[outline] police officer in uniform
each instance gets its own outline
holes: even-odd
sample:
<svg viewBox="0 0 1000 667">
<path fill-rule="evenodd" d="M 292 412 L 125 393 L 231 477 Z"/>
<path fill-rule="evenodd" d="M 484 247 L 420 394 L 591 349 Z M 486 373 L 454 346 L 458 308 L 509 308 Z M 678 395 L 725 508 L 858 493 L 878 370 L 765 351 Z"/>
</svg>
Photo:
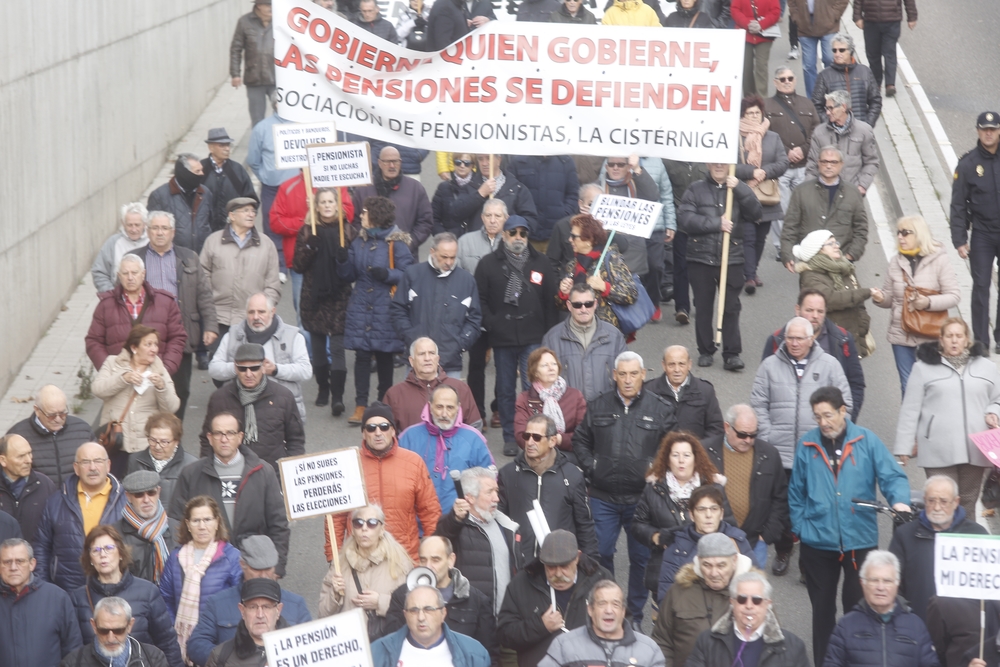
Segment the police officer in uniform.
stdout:
<svg viewBox="0 0 1000 667">
<path fill-rule="evenodd" d="M 990 285 L 994 258 L 1000 258 L 1000 162 L 997 158 L 997 150 L 1000 143 L 1000 112 L 988 111 L 980 114 L 977 120 L 978 143 L 976 147 L 960 159 L 955 170 L 952 194 L 950 224 L 953 243 L 961 257 L 970 259 L 973 284 L 971 315 L 974 338 L 989 349 Z M 996 331 L 996 351 L 1000 353 L 1000 326 Z M 998 301 L 998 321 L 1000 321 L 1000 301 Z M 972 230 L 971 242 L 968 237 L 970 226 Z"/>
</svg>

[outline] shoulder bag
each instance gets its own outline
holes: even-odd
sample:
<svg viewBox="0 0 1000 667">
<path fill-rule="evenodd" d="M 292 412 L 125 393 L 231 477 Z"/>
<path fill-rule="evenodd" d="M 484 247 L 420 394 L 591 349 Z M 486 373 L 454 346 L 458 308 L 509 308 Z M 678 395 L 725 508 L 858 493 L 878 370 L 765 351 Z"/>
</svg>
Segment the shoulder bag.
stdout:
<svg viewBox="0 0 1000 667">
<path fill-rule="evenodd" d="M 950 315 L 947 310 L 943 311 L 917 310 L 911 307 L 911 300 L 916 296 L 928 296 L 940 295 L 939 291 L 915 286 L 907 274 L 903 271 L 904 279 L 906 283 L 901 311 L 901 325 L 904 331 L 917 336 L 936 339 L 941 336 L 941 327 Z"/>
<path fill-rule="evenodd" d="M 97 431 L 99 434 L 97 440 L 106 450 L 110 454 L 121 450 L 123 445 L 123 420 L 127 415 L 132 404 L 137 394 L 133 388 L 132 393 L 119 419 L 111 421 L 104 425 L 98 427 Z"/>
<path fill-rule="evenodd" d="M 608 304 L 618 319 L 619 327 L 625 337 L 637 331 L 643 326 L 650 321 L 655 311 L 655 307 L 646 290 L 642 284 L 638 275 L 632 272 L 632 278 L 637 290 L 637 298 L 633 304 L 617 304 L 608 300 Z"/>
<path fill-rule="evenodd" d="M 762 206 L 768 206 L 777 205 L 781 203 L 779 184 L 777 179 L 765 179 L 750 188 Z M 748 164 L 746 160 L 746 151 L 742 149 L 742 136 L 740 140 L 741 150 L 741 163 Z"/>
<path fill-rule="evenodd" d="M 365 610 L 367 621 L 367 629 L 369 640 L 373 642 L 387 634 L 385 630 L 387 622 L 385 617 L 378 615 L 376 611 Z M 363 590 L 356 570 L 352 567 L 351 572 L 358 593 L 361 593 Z"/>
</svg>

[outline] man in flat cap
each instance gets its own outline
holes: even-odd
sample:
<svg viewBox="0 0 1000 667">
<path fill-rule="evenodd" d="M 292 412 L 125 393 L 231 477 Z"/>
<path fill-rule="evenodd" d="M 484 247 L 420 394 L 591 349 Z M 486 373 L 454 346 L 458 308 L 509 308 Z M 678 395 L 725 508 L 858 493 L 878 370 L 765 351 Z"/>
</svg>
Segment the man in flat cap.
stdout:
<svg viewBox="0 0 1000 667">
<path fill-rule="evenodd" d="M 259 201 L 250 177 L 243 165 L 230 159 L 232 141 L 225 128 L 210 128 L 206 141 L 209 156 L 201 160 L 205 177 L 204 184 L 213 194 L 214 205 L 210 222 L 212 231 L 220 231 L 225 225 L 227 216 L 225 208 L 228 202 L 236 198 L 250 198 Z"/>
<path fill-rule="evenodd" d="M 571 630 L 585 625 L 588 621 L 586 600 L 595 584 L 604 579 L 613 580 L 613 576 L 595 560 L 579 551 L 576 537 L 571 532 L 560 529 L 551 532 L 545 539 L 538 557 L 515 575 L 507 589 L 497 620 L 497 632 L 500 645 L 517 651 L 519 667 L 533 667 L 544 657 L 553 639 L 565 630 Z M 555 596 L 554 606 L 549 595 Z"/>
<path fill-rule="evenodd" d="M 246 581 L 242 584 L 239 608 L 241 619 L 236 629 L 235 636 L 214 648 L 205 664 L 209 667 L 265 667 L 267 664 L 263 637 L 265 633 L 290 626 L 281 616 L 283 607 L 281 589 L 274 580 L 259 578 Z"/>
<path fill-rule="evenodd" d="M 197 624 L 188 641 L 187 656 L 197 665 L 204 665 L 214 647 L 234 638 L 241 615 L 239 606 L 241 599 L 241 586 L 234 586 L 208 597 L 204 602 Z M 270 538 L 263 535 L 253 535 L 244 539 L 240 546 L 240 562 L 243 572 L 244 583 L 256 579 L 274 580 L 278 554 Z M 281 589 L 282 617 L 290 626 L 312 621 L 305 601 L 300 595 Z"/>
<path fill-rule="evenodd" d="M 235 377 L 221 386 L 210 397 L 200 439 L 202 457 L 211 454 L 209 435 L 213 418 L 223 412 L 230 412 L 241 417 L 245 435 L 243 442 L 262 459 L 272 464 L 278 473 L 277 460 L 286 456 L 300 455 L 305 453 L 303 424 L 295 397 L 291 391 L 265 372 L 266 353 L 263 345 L 256 343 L 245 343 L 236 348 L 234 359 Z"/>
<path fill-rule="evenodd" d="M 132 562 L 129 568 L 134 576 L 158 584 L 165 563 L 175 544 L 171 525 L 160 497 L 161 485 L 159 474 L 151 470 L 137 470 L 125 476 L 122 482 L 127 502 L 120 520 L 113 525 L 122 536 L 125 543 L 131 550 Z"/>
<path fill-rule="evenodd" d="M 961 257 L 970 259 L 973 287 L 971 303 L 971 322 L 975 339 L 990 349 L 990 290 L 994 258 L 1000 257 L 1000 162 L 997 158 L 997 150 L 1000 143 L 1000 112 L 986 111 L 979 115 L 977 121 L 978 142 L 975 148 L 962 156 L 955 169 L 952 191 L 950 224 L 953 244 Z M 993 330 L 995 350 L 1000 351 L 1000 325 Z M 971 227 L 971 243 L 968 234 Z"/>
<path fill-rule="evenodd" d="M 255 199 L 239 197 L 229 201 L 226 207 L 228 221 L 224 228 L 209 235 L 200 254 L 200 262 L 211 285 L 219 327 L 219 335 L 223 336 L 231 326 L 244 318 L 245 305 L 249 297 L 258 292 L 264 292 L 276 305 L 281 295 L 278 252 L 272 240 L 264 234 L 260 234 L 254 226 L 258 204 Z"/>
</svg>

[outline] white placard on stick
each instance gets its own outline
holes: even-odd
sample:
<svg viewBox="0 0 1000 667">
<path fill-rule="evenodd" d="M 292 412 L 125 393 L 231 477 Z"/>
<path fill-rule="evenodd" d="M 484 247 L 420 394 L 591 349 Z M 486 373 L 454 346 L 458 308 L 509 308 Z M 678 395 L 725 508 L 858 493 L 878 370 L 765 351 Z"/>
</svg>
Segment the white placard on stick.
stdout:
<svg viewBox="0 0 1000 667">
<path fill-rule="evenodd" d="M 662 208 L 662 203 L 606 194 L 601 194 L 592 202 L 590 214 L 601 222 L 604 228 L 609 231 L 614 231 L 648 239 L 651 235 L 656 222 L 660 219 Z"/>
<path fill-rule="evenodd" d="M 285 458 L 278 460 L 281 471 L 281 478 L 288 519 L 293 520 L 348 511 L 367 506 L 367 499 L 358 447 Z"/>
<path fill-rule="evenodd" d="M 316 143 L 307 147 L 308 158 L 313 188 L 332 187 L 347 187 L 372 184 L 372 180 L 369 143 L 365 142 L 351 143 Z"/>
<path fill-rule="evenodd" d="M 318 123 L 289 123 L 277 124 L 273 126 L 275 168 L 280 170 L 289 169 L 300 169 L 306 167 L 308 163 L 306 148 L 309 144 L 330 143 L 338 141 L 334 122 L 320 122 Z"/>
<path fill-rule="evenodd" d="M 372 659 L 363 610 L 356 608 L 350 611 L 267 633 L 263 637 L 268 665 L 272 667 L 372 667 Z"/>
<path fill-rule="evenodd" d="M 982 600 L 1000 600 L 1000 536 L 986 535 L 962 535 L 938 532 L 935 536 L 934 576 L 937 596 Z"/>
</svg>

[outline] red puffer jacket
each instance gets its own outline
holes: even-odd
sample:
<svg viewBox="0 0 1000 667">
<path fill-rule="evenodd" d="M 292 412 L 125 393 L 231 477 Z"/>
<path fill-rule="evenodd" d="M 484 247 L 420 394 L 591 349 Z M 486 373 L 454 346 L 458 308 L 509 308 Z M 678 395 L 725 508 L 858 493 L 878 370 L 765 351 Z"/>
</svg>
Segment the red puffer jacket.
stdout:
<svg viewBox="0 0 1000 667">
<path fill-rule="evenodd" d="M 123 288 L 119 284 L 112 290 L 99 294 L 99 302 L 95 310 L 91 325 L 85 339 L 87 354 L 98 371 L 108 357 L 120 353 L 132 328 L 138 321 L 133 320 L 129 311 L 122 300 Z M 187 341 L 187 336 L 178 304 L 172 294 L 152 287 L 148 282 L 144 282 L 145 302 L 140 318 L 142 324 L 156 329 L 159 334 L 159 355 L 167 371 L 172 375 L 177 372 Z"/>
<path fill-rule="evenodd" d="M 780 20 L 781 11 L 779 0 L 733 0 L 731 7 L 731 16 L 737 28 L 746 30 L 749 23 L 756 18 L 759 22 L 762 31 L 774 25 Z M 774 40 L 747 32 L 745 41 L 750 44 L 759 44 Z"/>
<path fill-rule="evenodd" d="M 309 208 L 306 197 L 303 173 L 287 180 L 281 184 L 270 210 L 270 226 L 272 231 L 283 236 L 283 250 L 287 266 L 292 266 L 297 236 L 299 231 L 308 218 Z M 354 219 L 354 206 L 352 198 L 346 188 L 340 188 L 339 195 L 343 203 L 343 215 L 346 226 Z"/>
</svg>

